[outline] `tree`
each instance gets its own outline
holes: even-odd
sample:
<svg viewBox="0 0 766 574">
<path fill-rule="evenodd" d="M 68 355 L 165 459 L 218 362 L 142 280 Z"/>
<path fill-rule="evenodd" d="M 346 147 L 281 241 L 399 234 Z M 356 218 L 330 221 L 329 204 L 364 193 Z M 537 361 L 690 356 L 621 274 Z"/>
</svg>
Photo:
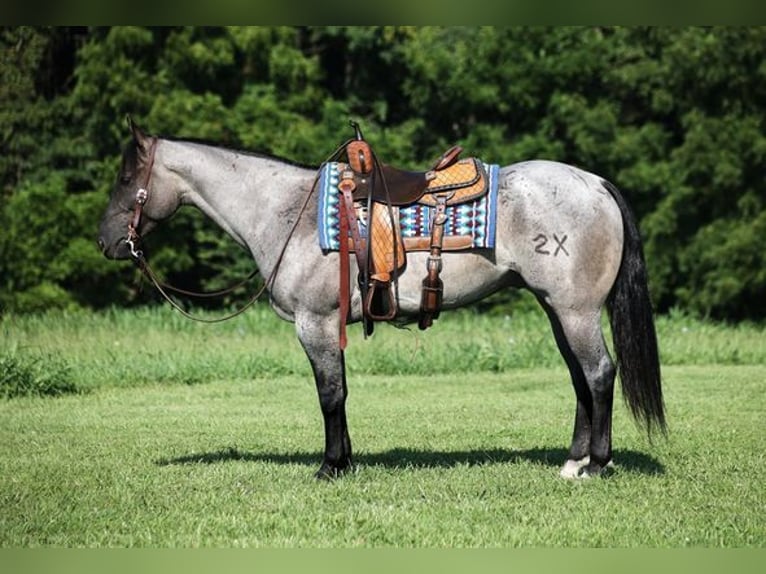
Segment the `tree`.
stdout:
<svg viewBox="0 0 766 574">
<path fill-rule="evenodd" d="M 761 27 L 715 28 L 529 27 L 378 27 L 194 27 L 0 28 L 0 124 L 3 130 L 0 142 L 0 308 L 18 310 L 77 305 L 97 306 L 145 302 L 150 292 L 137 289 L 131 265 L 102 261 L 93 241 L 97 222 L 119 165 L 120 150 L 128 139 L 124 116 L 130 115 L 152 133 L 210 140 L 226 147 L 250 149 L 317 166 L 349 134 L 348 119 L 358 119 L 380 157 L 407 168 L 427 165 L 453 143 L 486 160 L 503 164 L 541 157 L 575 164 L 606 177 L 623 190 L 641 222 L 654 301 L 662 312 L 676 306 L 710 317 L 763 319 L 766 315 L 763 235 L 766 84 L 766 29 Z M 251 269 L 249 256 L 195 212 L 183 211 L 149 241 L 154 266 L 162 274 L 191 288 L 218 288 Z"/>
</svg>

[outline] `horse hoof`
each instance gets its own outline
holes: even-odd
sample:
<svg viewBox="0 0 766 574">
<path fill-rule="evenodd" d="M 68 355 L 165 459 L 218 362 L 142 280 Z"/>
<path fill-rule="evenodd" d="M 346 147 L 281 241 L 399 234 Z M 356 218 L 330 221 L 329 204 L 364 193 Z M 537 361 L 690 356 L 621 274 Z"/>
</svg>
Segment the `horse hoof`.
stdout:
<svg viewBox="0 0 766 574">
<path fill-rule="evenodd" d="M 342 466 L 337 466 L 326 463 L 323 463 L 319 470 L 314 475 L 317 480 L 328 481 L 332 481 L 347 473 L 352 467 L 350 462 Z"/>
<path fill-rule="evenodd" d="M 313 475 L 317 480 L 324 481 L 331 481 L 338 477 L 337 471 L 333 469 L 326 469 L 322 467 Z"/>
<path fill-rule="evenodd" d="M 572 459 L 568 459 L 560 471 L 560 477 L 567 479 L 576 479 L 581 477 L 582 470 L 588 465 L 591 457 L 587 456 L 578 460 Z"/>
<path fill-rule="evenodd" d="M 615 466 L 612 460 L 609 460 L 604 466 L 595 463 L 589 464 L 581 468 L 578 478 L 605 477 L 611 476 L 614 472 Z"/>
</svg>

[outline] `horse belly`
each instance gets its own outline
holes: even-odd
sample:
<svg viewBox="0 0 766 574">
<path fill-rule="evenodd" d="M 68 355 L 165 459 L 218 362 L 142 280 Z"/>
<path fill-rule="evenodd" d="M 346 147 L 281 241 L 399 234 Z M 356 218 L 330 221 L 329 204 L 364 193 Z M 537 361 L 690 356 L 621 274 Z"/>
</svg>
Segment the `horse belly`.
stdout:
<svg viewBox="0 0 766 574">
<path fill-rule="evenodd" d="M 480 300 L 508 284 L 508 271 L 494 263 L 493 250 L 467 252 L 442 252 L 442 269 L 440 276 L 443 286 L 442 309 L 451 309 L 467 305 Z M 401 315 L 415 316 L 419 314 L 423 281 L 427 274 L 427 253 L 419 252 L 407 253 L 407 262 L 405 270 L 399 278 L 399 309 Z"/>
</svg>

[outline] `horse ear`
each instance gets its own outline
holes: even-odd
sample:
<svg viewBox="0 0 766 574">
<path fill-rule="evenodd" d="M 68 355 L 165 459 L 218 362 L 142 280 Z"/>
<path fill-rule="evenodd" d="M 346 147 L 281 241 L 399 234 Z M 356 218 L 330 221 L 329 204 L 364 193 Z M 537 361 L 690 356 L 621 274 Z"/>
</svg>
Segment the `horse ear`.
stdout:
<svg viewBox="0 0 766 574">
<path fill-rule="evenodd" d="M 131 132 L 135 143 L 140 150 L 145 151 L 149 148 L 148 142 L 149 138 L 137 124 L 133 120 L 130 115 L 126 115 L 126 121 Z"/>
</svg>

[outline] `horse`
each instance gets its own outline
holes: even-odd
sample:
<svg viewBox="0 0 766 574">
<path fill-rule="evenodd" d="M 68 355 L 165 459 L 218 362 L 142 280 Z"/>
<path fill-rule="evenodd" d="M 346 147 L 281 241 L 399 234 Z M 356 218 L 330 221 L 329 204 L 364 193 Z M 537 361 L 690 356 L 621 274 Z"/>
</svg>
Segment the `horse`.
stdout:
<svg viewBox="0 0 766 574">
<path fill-rule="evenodd" d="M 549 318 L 553 335 L 570 375 L 577 402 L 570 448 L 559 474 L 568 479 L 602 475 L 612 466 L 612 423 L 614 384 L 618 371 L 624 400 L 637 424 L 651 436 L 658 431 L 667 434 L 657 339 L 641 238 L 635 217 L 619 190 L 606 179 L 572 165 L 540 159 L 498 167 L 495 248 L 442 254 L 443 309 L 452 309 L 472 304 L 504 288 L 525 288 L 535 296 Z M 129 120 L 132 138 L 123 151 L 122 163 L 99 228 L 98 247 L 108 259 L 126 259 L 135 254 L 135 241 L 187 204 L 198 208 L 251 254 L 266 283 L 271 307 L 283 319 L 291 322 L 311 365 L 324 424 L 324 453 L 316 478 L 332 479 L 353 468 L 352 449 L 345 408 L 348 391 L 344 350 L 338 343 L 341 318 L 338 285 L 339 252 L 322 251 L 317 240 L 316 169 L 277 157 L 238 150 L 189 139 L 150 136 Z M 406 268 L 397 279 L 398 322 L 418 316 L 422 273 L 426 269 L 428 253 L 408 253 Z M 362 321 L 362 297 L 358 285 L 351 285 L 347 324 Z M 616 361 L 610 357 L 600 320 L 605 306 L 608 313 Z"/>
</svg>

